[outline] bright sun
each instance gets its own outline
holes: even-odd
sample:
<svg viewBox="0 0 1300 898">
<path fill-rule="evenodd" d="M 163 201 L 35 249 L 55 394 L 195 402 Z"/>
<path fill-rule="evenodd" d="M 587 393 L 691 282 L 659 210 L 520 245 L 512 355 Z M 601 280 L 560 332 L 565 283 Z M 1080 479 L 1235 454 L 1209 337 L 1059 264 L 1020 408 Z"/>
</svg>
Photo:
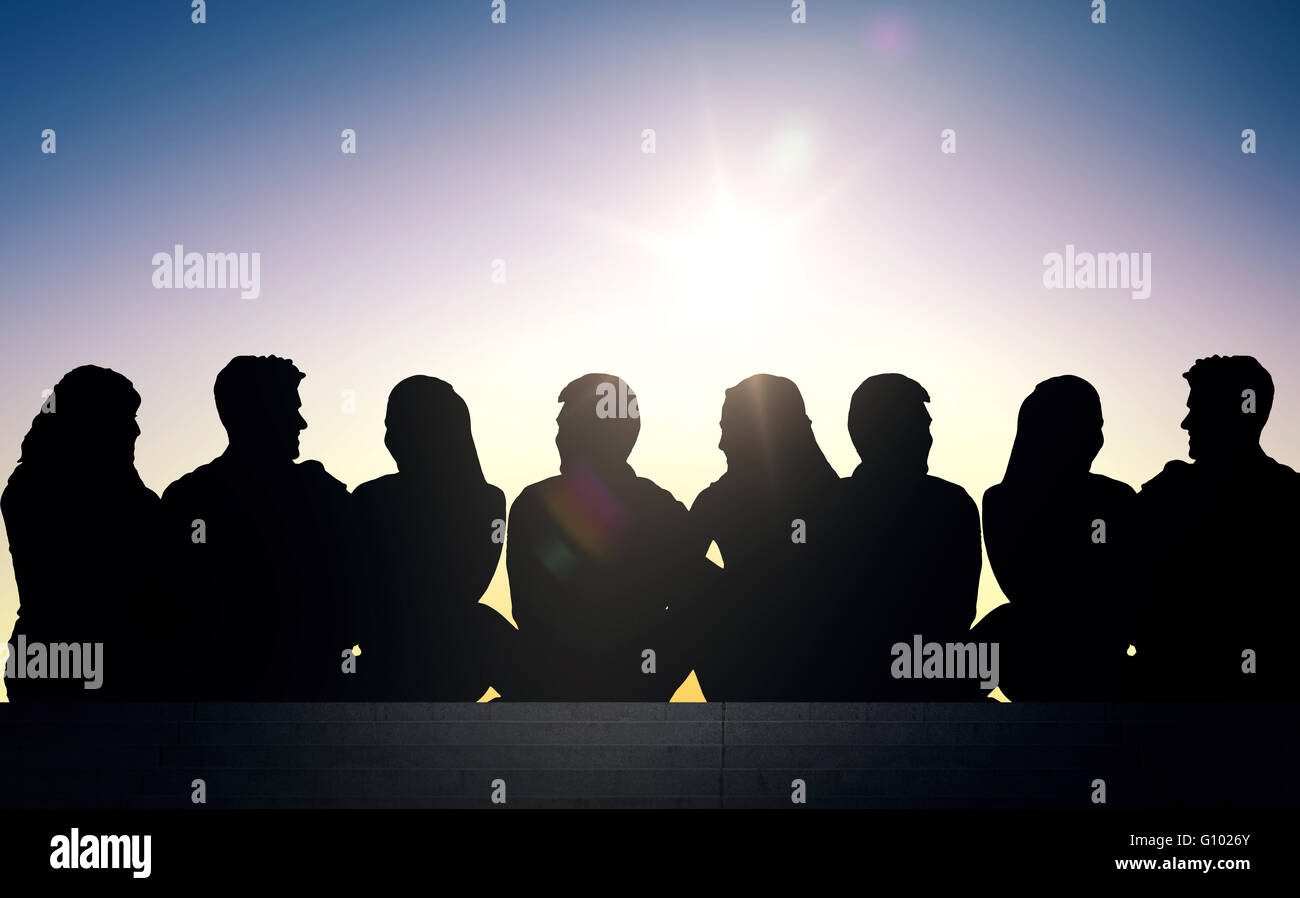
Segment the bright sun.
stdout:
<svg viewBox="0 0 1300 898">
<path fill-rule="evenodd" d="M 673 319 L 713 331 L 722 326 L 735 337 L 744 332 L 769 332 L 782 311 L 807 300 L 815 260 L 804 256 L 818 249 L 801 240 L 802 232 L 861 174 L 860 166 L 831 178 L 817 177 L 812 164 L 816 142 L 801 128 L 776 132 L 761 151 L 735 161 L 713 143 L 705 160 L 712 170 L 712 191 L 683 196 L 681 204 L 660 203 L 670 215 L 650 225 L 588 210 L 575 210 L 576 214 L 605 237 L 627 244 L 658 260 L 666 279 L 656 297 Z"/>
<path fill-rule="evenodd" d="M 711 217 L 679 237 L 669 241 L 668 258 L 681 276 L 686 294 L 695 297 L 707 297 L 719 300 L 726 296 L 761 285 L 760 270 L 773 268 L 771 233 L 751 214 L 745 214 L 729 204 L 714 209 Z"/>
<path fill-rule="evenodd" d="M 689 227 L 665 240 L 664 255 L 678 279 L 677 304 L 689 307 L 692 316 L 704 323 L 751 320 L 760 313 L 788 299 L 798 280 L 800 265 L 789 241 L 783 239 L 781 225 L 755 211 L 743 208 L 721 199 L 697 226 Z"/>
</svg>

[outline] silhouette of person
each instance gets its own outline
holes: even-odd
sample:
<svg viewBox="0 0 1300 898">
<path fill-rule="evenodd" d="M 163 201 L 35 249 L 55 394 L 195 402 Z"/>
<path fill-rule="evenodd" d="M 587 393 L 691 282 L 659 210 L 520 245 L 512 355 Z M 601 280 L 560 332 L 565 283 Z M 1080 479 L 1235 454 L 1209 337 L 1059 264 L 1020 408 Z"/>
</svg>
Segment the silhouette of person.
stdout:
<svg viewBox="0 0 1300 898">
<path fill-rule="evenodd" d="M 1174 460 L 1142 487 L 1137 500 L 1147 573 L 1145 626 L 1134 645 L 1152 697 L 1174 699 L 1296 698 L 1298 691 L 1292 642 L 1297 627 L 1293 554 L 1300 541 L 1300 478 L 1293 469 L 1266 456 L 1259 442 L 1275 397 L 1272 378 L 1256 359 L 1248 356 L 1216 356 L 1200 359 L 1183 375 L 1189 383 L 1188 412 L 1181 425 L 1188 433 L 1190 463 Z"/>
<path fill-rule="evenodd" d="M 925 643 L 969 643 L 969 628 L 975 615 L 982 558 L 979 517 L 975 503 L 961 486 L 928 474 L 928 457 L 932 442 L 927 392 L 918 382 L 892 372 L 867 378 L 853 394 L 848 415 L 848 431 L 861 460 L 851 476 L 840 482 L 833 525 L 839 541 L 836 564 L 839 627 L 826 639 L 826 655 L 833 667 L 840 700 L 958 700 L 979 698 L 978 679 L 894 677 L 904 655 L 893 650 L 901 642 L 911 651 L 916 635 Z"/>
<path fill-rule="evenodd" d="M 839 478 L 818 446 L 798 387 L 787 378 L 759 373 L 726 390 L 721 416 L 719 447 L 727 458 L 727 472 L 700 493 L 690 511 L 693 552 L 701 557 L 715 541 L 723 560 L 722 583 L 692 609 L 692 628 L 697 636 L 696 668 L 704 694 L 712 700 L 763 701 L 819 699 L 821 581 L 816 546 L 830 535 L 823 519 L 826 498 Z"/>
<path fill-rule="evenodd" d="M 349 604 L 352 579 L 348 540 L 349 495 L 344 484 L 329 475 L 318 461 L 297 462 L 300 432 L 306 427 L 297 386 L 304 376 L 290 360 L 274 356 L 242 356 L 234 359 L 217 375 L 214 392 L 218 414 L 230 441 L 222 455 L 175 481 L 162 496 L 168 536 L 177 553 L 177 599 L 187 604 L 189 621 L 184 638 L 192 649 L 187 689 L 191 698 L 322 700 L 349 694 L 342 654 L 357 643 L 355 618 Z"/>
<path fill-rule="evenodd" d="M 1020 407 L 1016 436 L 1003 480 L 984 493 L 984 537 L 994 574 L 1009 603 L 993 610 L 974 628 L 976 639 L 1000 643 L 1001 689 L 1012 700 L 1110 700 L 1124 693 L 1130 660 L 1126 654 L 1135 620 L 1125 558 L 1132 549 L 1136 490 L 1121 482 L 1089 471 L 1103 444 L 1101 401 L 1095 389 L 1080 377 L 1065 375 L 1040 382 Z"/>
<path fill-rule="evenodd" d="M 9 658 L 15 675 L 5 680 L 10 700 L 118 700 L 151 697 L 151 681 L 168 673 L 154 669 L 158 647 L 155 630 L 164 630 L 156 577 L 161 513 L 158 497 L 144 485 L 134 466 L 134 444 L 140 432 L 135 416 L 141 400 L 128 378 L 110 369 L 88 365 L 71 370 L 57 383 L 21 444 L 21 458 L 0 498 L 21 605 L 10 641 L 16 653 L 25 642 L 24 654 Z M 54 654 L 58 653 L 61 677 L 53 678 Z M 61 670 L 74 657 L 81 669 Z M 17 678 L 18 664 L 33 678 Z"/>
<path fill-rule="evenodd" d="M 514 616 L 522 645 L 519 697 L 537 700 L 668 700 L 690 671 L 674 630 L 670 607 L 692 587 L 692 571 L 709 563 L 689 556 L 686 508 L 666 490 L 636 474 L 627 461 L 640 430 L 639 407 L 631 387 L 614 375 L 594 373 L 575 379 L 560 392 L 556 442 L 560 458 L 560 474 L 524 488 L 511 507 L 506 553 Z"/>
<path fill-rule="evenodd" d="M 364 617 L 361 627 L 362 663 L 358 670 L 367 696 L 374 700 L 475 701 L 492 685 L 509 695 L 501 677 L 515 630 L 500 614 L 479 601 L 492 579 L 501 554 L 506 512 L 505 493 L 485 480 L 472 436 L 468 406 L 447 382 L 420 374 L 404 379 L 391 390 L 387 406 L 385 443 L 400 471 L 359 485 L 353 492 L 355 541 L 361 557 Z"/>
</svg>

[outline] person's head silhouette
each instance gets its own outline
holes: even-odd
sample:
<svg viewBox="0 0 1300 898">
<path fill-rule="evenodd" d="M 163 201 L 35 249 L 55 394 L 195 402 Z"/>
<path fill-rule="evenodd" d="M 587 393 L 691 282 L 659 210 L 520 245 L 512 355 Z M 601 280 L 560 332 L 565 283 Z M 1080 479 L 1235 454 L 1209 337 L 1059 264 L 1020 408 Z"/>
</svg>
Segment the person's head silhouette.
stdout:
<svg viewBox="0 0 1300 898">
<path fill-rule="evenodd" d="M 391 391 L 387 404 L 385 444 L 402 474 L 454 484 L 483 484 L 484 478 L 472 434 L 468 406 L 447 382 L 430 376 L 416 375 L 402 380 Z"/>
<path fill-rule="evenodd" d="M 767 374 L 756 374 L 726 390 L 720 423 L 721 434 L 718 447 L 727 457 L 728 473 L 747 477 L 754 476 L 784 483 L 825 475 L 835 476 L 818 445 L 800 392 L 794 382 L 786 378 Z"/>
<path fill-rule="evenodd" d="M 1274 386 L 1271 376 L 1255 358 L 1247 356 L 1214 356 L 1198 360 L 1183 376 L 1189 382 L 1188 413 L 1180 425 L 1188 432 L 1190 457 L 1199 462 L 1229 461 L 1258 452 L 1261 432 L 1267 421 L 1274 400 Z"/>
<path fill-rule="evenodd" d="M 1035 482 L 1087 474 L 1104 441 L 1102 433 L 1103 419 L 1099 395 L 1087 381 L 1072 375 L 1063 375 L 1040 382 L 1022 404 L 1019 412 L 1016 435 L 1003 482 Z"/>
<path fill-rule="evenodd" d="M 887 476 L 920 476 L 928 473 L 928 455 L 932 445 L 930 429 L 931 417 L 925 407 L 931 397 L 920 384 L 900 374 L 890 373 L 870 377 L 859 386 L 852 396 L 848 418 L 848 427 L 851 439 L 863 463 L 863 469 Z"/>
<path fill-rule="evenodd" d="M 126 377 L 110 369 L 88 365 L 74 369 L 61 378 L 43 404 L 22 443 L 20 462 L 31 467 L 48 467 L 63 475 L 87 469 L 99 471 L 110 468 L 133 468 L 135 443 L 140 431 L 135 418 L 141 399 Z"/>
<path fill-rule="evenodd" d="M 639 408 L 634 391 L 620 378 L 609 374 L 591 373 L 572 381 L 561 392 L 557 400 L 564 404 L 556 418 L 557 426 L 556 445 L 560 456 L 562 472 L 577 466 L 599 471 L 615 470 L 625 464 L 636 442 L 640 430 Z"/>
<path fill-rule="evenodd" d="M 308 426 L 300 413 L 301 402 L 297 386 L 305 375 L 288 359 L 272 356 L 241 356 L 233 359 L 217 376 L 214 391 L 219 418 L 227 432 L 231 449 L 242 456 L 263 461 L 291 461 L 299 456 L 299 433 Z"/>
</svg>

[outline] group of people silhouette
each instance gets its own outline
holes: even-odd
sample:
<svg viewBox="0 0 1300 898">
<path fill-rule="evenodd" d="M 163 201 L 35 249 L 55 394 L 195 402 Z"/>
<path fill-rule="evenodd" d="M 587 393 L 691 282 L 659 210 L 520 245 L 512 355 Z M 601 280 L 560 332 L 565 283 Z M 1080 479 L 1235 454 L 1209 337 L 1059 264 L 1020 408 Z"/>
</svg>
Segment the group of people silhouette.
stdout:
<svg viewBox="0 0 1300 898">
<path fill-rule="evenodd" d="M 688 507 L 628 465 L 641 426 L 632 389 L 613 374 L 585 374 L 561 390 L 556 439 L 560 474 L 524 488 L 511 507 L 481 469 L 465 401 L 443 380 L 417 375 L 399 382 L 388 399 L 385 443 L 399 470 L 349 490 L 317 461 L 299 461 L 301 371 L 285 358 L 240 356 L 217 375 L 213 396 L 230 443 L 222 454 L 155 495 L 133 465 L 140 397 L 125 376 L 86 365 L 64 375 L 32 423 L 1 501 L 21 604 L 11 643 L 102 643 L 104 688 L 87 692 L 79 680 L 8 678 L 10 699 L 477 700 L 492 686 L 507 700 L 667 700 L 693 669 L 709 700 L 776 701 L 963 700 L 986 692 L 972 676 L 899 677 L 894 654 L 899 643 L 998 644 L 1001 690 L 1013 700 L 1294 698 L 1299 693 L 1289 641 L 1296 628 L 1291 553 L 1299 543 L 1300 476 L 1263 453 L 1259 438 L 1273 404 L 1273 379 L 1255 359 L 1243 356 L 1201 358 L 1187 373 L 1189 462 L 1172 461 L 1140 490 L 1090 471 L 1103 442 L 1101 398 L 1084 379 L 1066 375 L 1041 382 L 1022 404 L 1005 477 L 983 495 L 983 541 L 1007 600 L 973 627 L 982 564 L 980 511 L 965 489 L 928 473 L 931 438 L 927 390 L 901 373 L 870 376 L 852 395 L 847 428 L 862 462 L 842 479 L 819 449 L 797 385 L 786 378 L 757 374 L 726 390 L 719 425 L 727 470 Z M 516 627 L 482 602 L 504 546 Z M 723 566 L 705 557 L 715 543 Z"/>
</svg>

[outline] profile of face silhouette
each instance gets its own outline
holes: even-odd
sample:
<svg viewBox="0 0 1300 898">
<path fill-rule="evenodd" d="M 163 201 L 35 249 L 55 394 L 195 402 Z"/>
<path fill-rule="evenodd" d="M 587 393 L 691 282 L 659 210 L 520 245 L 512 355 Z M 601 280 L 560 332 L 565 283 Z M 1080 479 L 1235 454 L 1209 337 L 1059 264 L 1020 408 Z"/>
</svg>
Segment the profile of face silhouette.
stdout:
<svg viewBox="0 0 1300 898">
<path fill-rule="evenodd" d="M 755 426 L 752 410 L 738 408 L 738 402 L 728 399 L 724 401 L 719 422 L 720 434 L 718 447 L 725 455 L 730 465 L 743 464 L 756 454 L 761 430 Z"/>
<path fill-rule="evenodd" d="M 597 470 L 616 467 L 627 461 L 639 433 L 639 409 L 634 391 L 620 378 L 609 374 L 593 373 L 574 380 L 564 388 L 559 397 L 562 407 L 556 419 L 557 427 L 556 444 L 561 460 L 561 471 L 576 463 Z"/>
<path fill-rule="evenodd" d="M 787 378 L 766 374 L 758 374 L 747 378 L 726 391 L 720 419 L 720 436 L 718 447 L 726 456 L 729 471 L 761 470 L 773 474 L 797 462 L 800 451 L 813 440 L 804 402 L 796 384 Z"/>
<path fill-rule="evenodd" d="M 1040 382 L 1022 404 L 1018 415 L 1016 436 L 1007 470 L 1007 479 L 1030 481 L 1087 474 L 1104 443 L 1101 402 L 1096 390 L 1085 380 L 1073 375 L 1063 375 Z"/>
<path fill-rule="evenodd" d="M 136 441 L 141 433 L 136 415 L 140 404 L 140 397 L 126 380 L 123 390 L 114 392 L 111 397 L 105 396 L 106 403 L 100 413 L 87 420 L 87 424 L 97 436 L 86 441 L 95 445 L 89 453 L 120 464 L 134 464 Z"/>
<path fill-rule="evenodd" d="M 892 373 L 873 376 L 865 380 L 852 395 L 848 420 L 850 437 L 864 464 L 873 469 L 901 473 L 926 473 L 928 469 L 928 455 L 932 445 L 930 426 L 932 420 L 926 406 L 931 397 L 920 384 L 900 374 Z"/>
<path fill-rule="evenodd" d="M 136 416 L 141 401 L 130 380 L 113 370 L 86 364 L 70 371 L 56 384 L 23 443 L 22 461 L 38 464 L 45 462 L 85 469 L 113 468 L 133 465 L 136 440 L 140 434 Z"/>
<path fill-rule="evenodd" d="M 1254 358 L 1246 356 L 1214 357 L 1199 360 L 1184 376 L 1189 382 L 1188 412 L 1180 426 L 1188 432 L 1189 456 L 1196 461 L 1213 461 L 1238 457 L 1258 449 L 1261 433 L 1270 412 L 1275 392 L 1271 376 Z"/>
<path fill-rule="evenodd" d="M 299 456 L 299 435 L 308 425 L 298 409 L 302 408 L 297 385 L 306 376 L 287 359 L 271 356 L 262 357 L 242 356 L 234 359 L 219 373 L 214 390 L 219 416 L 227 432 L 231 447 L 245 456 L 267 461 L 292 461 Z"/>
<path fill-rule="evenodd" d="M 437 378 L 416 374 L 403 380 L 391 390 L 387 405 L 385 444 L 402 473 L 449 479 L 477 475 L 477 479 L 482 479 L 472 438 L 468 406 L 449 384 Z"/>
</svg>

